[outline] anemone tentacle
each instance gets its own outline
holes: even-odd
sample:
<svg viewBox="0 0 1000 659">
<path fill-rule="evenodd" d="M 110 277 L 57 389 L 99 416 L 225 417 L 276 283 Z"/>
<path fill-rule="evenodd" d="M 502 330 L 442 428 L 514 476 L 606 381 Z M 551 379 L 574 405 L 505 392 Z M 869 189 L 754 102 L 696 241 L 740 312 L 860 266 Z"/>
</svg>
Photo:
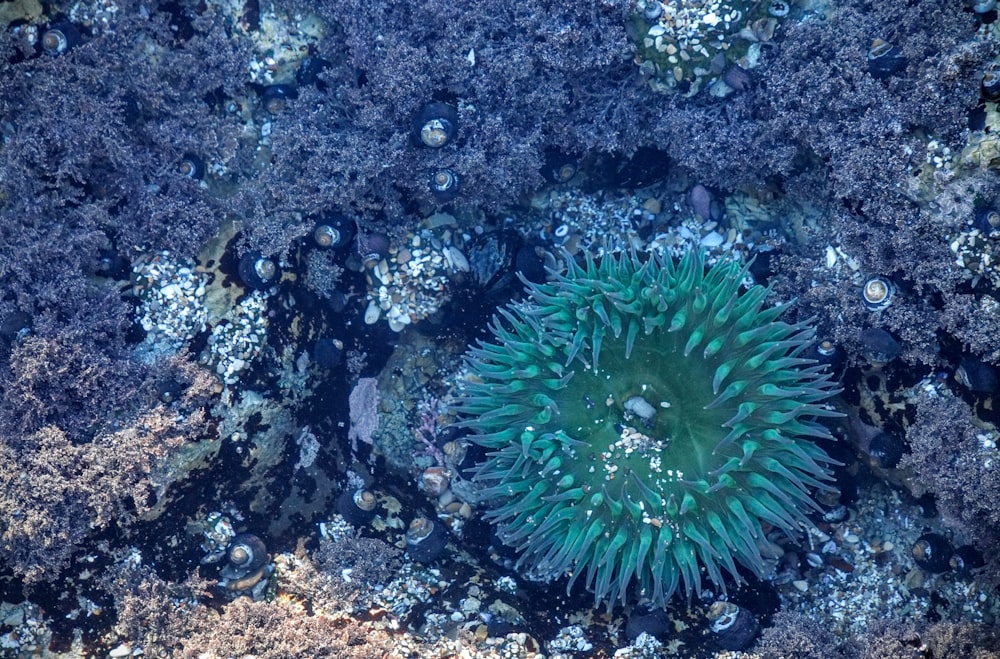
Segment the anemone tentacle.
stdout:
<svg viewBox="0 0 1000 659">
<path fill-rule="evenodd" d="M 475 442 L 487 450 L 474 475 L 488 504 L 487 519 L 498 526 L 499 537 L 520 552 L 518 566 L 543 581 L 570 574 L 569 587 L 579 578 L 594 592 L 595 600 L 609 605 L 640 594 L 661 605 L 679 589 L 700 594 L 704 578 L 724 591 L 726 579 L 741 580 L 740 568 L 761 576 L 765 565 L 757 544 L 767 524 L 790 531 L 807 522 L 806 513 L 817 508 L 811 492 L 829 488 L 831 460 L 815 440 L 831 438 L 819 419 L 835 415 L 825 402 L 838 391 L 828 372 L 803 354 L 815 335 L 809 322 L 789 323 L 779 320 L 789 304 L 767 305 L 768 288 L 756 285 L 744 288 L 749 266 L 725 260 L 706 270 L 704 253 L 695 249 L 678 260 L 623 252 L 575 263 L 543 284 L 528 283 L 529 300 L 503 308 L 490 325 L 493 338 L 469 350 L 467 361 L 471 374 L 454 409 Z"/>
</svg>

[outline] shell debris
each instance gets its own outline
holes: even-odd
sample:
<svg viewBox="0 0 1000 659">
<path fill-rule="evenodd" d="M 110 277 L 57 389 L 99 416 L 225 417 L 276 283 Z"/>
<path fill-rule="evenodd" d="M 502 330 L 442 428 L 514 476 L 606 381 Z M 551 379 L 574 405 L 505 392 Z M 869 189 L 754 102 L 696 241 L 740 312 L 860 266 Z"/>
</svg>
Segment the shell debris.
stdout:
<svg viewBox="0 0 1000 659">
<path fill-rule="evenodd" d="M 424 228 L 408 233 L 401 244 L 392 246 L 387 257 L 370 265 L 367 270 L 368 287 L 366 308 L 364 319 L 367 324 L 373 324 L 384 318 L 394 332 L 400 332 L 408 326 L 424 319 L 438 311 L 450 298 L 449 283 L 452 275 L 470 270 L 469 261 L 456 242 L 464 243 L 464 235 L 443 224 L 433 228 Z"/>
<path fill-rule="evenodd" d="M 227 317 L 214 326 L 208 340 L 208 346 L 203 356 L 203 361 L 212 367 L 226 385 L 237 384 L 241 373 L 248 368 L 266 344 L 267 330 L 267 294 L 261 291 L 254 291 L 243 299 L 230 313 Z"/>
<path fill-rule="evenodd" d="M 205 303 L 207 277 L 196 269 L 195 263 L 192 259 L 174 257 L 168 250 L 156 253 L 144 254 L 135 260 L 132 267 L 132 289 L 141 302 L 136 309 L 135 321 L 147 332 L 146 342 L 167 351 L 178 351 L 186 342 L 205 329 L 208 313 Z"/>
</svg>

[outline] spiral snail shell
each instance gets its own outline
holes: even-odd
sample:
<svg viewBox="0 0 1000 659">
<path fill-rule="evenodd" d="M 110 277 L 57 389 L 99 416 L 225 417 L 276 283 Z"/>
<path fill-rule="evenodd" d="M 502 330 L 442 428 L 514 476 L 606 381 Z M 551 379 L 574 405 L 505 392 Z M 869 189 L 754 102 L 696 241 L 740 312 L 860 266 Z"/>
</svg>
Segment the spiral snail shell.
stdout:
<svg viewBox="0 0 1000 659">
<path fill-rule="evenodd" d="M 254 534 L 242 533 L 235 536 L 232 540 L 227 551 L 227 559 L 230 566 L 237 572 L 246 574 L 257 570 L 265 564 L 269 558 L 266 547 L 262 540 Z"/>
<path fill-rule="evenodd" d="M 416 136 L 419 142 L 428 148 L 441 148 L 453 141 L 457 133 L 458 127 L 458 114 L 456 108 L 446 103 L 434 102 L 425 105 L 417 116 L 414 127 Z"/>
</svg>

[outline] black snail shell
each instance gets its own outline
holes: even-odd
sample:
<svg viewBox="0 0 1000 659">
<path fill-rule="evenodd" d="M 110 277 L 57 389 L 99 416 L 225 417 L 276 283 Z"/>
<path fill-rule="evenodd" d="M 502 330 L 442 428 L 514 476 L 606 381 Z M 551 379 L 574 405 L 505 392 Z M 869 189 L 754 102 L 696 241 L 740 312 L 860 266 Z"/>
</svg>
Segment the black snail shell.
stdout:
<svg viewBox="0 0 1000 659">
<path fill-rule="evenodd" d="M 459 195 L 461 184 L 460 176 L 453 170 L 449 168 L 442 168 L 432 173 L 429 182 L 429 189 L 436 200 L 440 202 L 447 202 L 452 200 Z"/>
<path fill-rule="evenodd" d="M 673 626 L 670 617 L 663 608 L 653 608 L 645 604 L 639 604 L 628 616 L 625 629 L 626 637 L 633 642 L 643 633 L 656 637 L 661 637 L 673 630 Z"/>
<path fill-rule="evenodd" d="M 277 84 L 265 87 L 260 95 L 261 103 L 262 107 L 270 114 L 274 115 L 279 114 L 286 108 L 288 100 L 293 99 L 297 96 L 297 91 L 293 85 Z"/>
<path fill-rule="evenodd" d="M 652 23 L 658 20 L 664 14 L 664 8 L 662 3 L 658 1 L 648 2 L 643 12 L 643 16 L 648 22 Z"/>
<path fill-rule="evenodd" d="M 183 156 L 181 161 L 178 166 L 178 170 L 181 175 L 187 178 L 195 180 L 200 180 L 204 177 L 205 169 L 204 161 L 196 155 L 188 153 Z"/>
<path fill-rule="evenodd" d="M 822 521 L 830 523 L 838 523 L 847 520 L 850 516 L 850 511 L 848 507 L 841 504 L 838 504 L 828 508 L 825 508 L 822 516 Z"/>
<path fill-rule="evenodd" d="M 130 261 L 120 254 L 113 250 L 101 250 L 98 255 L 98 259 L 95 265 L 95 273 L 103 277 L 118 279 L 127 279 L 131 274 L 131 265 Z"/>
<path fill-rule="evenodd" d="M 504 230 L 485 232 L 474 237 L 467 247 L 466 255 L 471 265 L 471 280 L 483 293 L 501 292 L 517 280 L 514 260 L 518 250 L 523 246 L 524 240 L 517 232 Z"/>
<path fill-rule="evenodd" d="M 357 255 L 364 261 L 378 261 L 388 256 L 391 245 L 391 242 L 387 234 L 380 232 L 371 232 L 369 233 L 362 233 L 357 236 Z"/>
<path fill-rule="evenodd" d="M 984 75 L 981 82 L 981 92 L 982 96 L 985 100 L 994 101 L 1000 100 L 1000 72 L 992 70 L 988 70 Z"/>
<path fill-rule="evenodd" d="M 520 276 L 529 281 L 539 283 L 544 282 L 547 276 L 546 269 L 548 266 L 545 253 L 542 249 L 530 244 L 525 244 L 520 246 L 515 254 L 514 261 L 515 270 Z"/>
<path fill-rule="evenodd" d="M 313 239 L 318 247 L 332 247 L 340 241 L 340 232 L 336 229 L 328 224 L 317 224 L 315 229 L 313 229 Z"/>
<path fill-rule="evenodd" d="M 248 574 L 257 570 L 267 563 L 269 558 L 266 547 L 262 540 L 254 534 L 242 533 L 234 536 L 227 550 L 228 565 L 240 574 Z"/>
<path fill-rule="evenodd" d="M 867 55 L 868 71 L 874 78 L 883 79 L 904 71 L 908 63 L 900 48 L 876 37 L 872 43 Z"/>
<path fill-rule="evenodd" d="M 345 490 L 338 498 L 336 506 L 338 513 L 354 526 L 364 526 L 375 517 L 378 503 L 374 493 L 364 489 L 357 490 Z"/>
<path fill-rule="evenodd" d="M 80 32 L 76 26 L 67 22 L 60 22 L 49 25 L 42 33 L 39 42 L 42 51 L 51 56 L 57 56 L 64 53 L 76 45 L 80 43 Z"/>
<path fill-rule="evenodd" d="M 231 540 L 226 552 L 227 562 L 220 571 L 219 586 L 233 593 L 250 595 L 254 600 L 259 601 L 265 598 L 274 569 L 263 541 L 255 535 L 248 533 L 240 533 Z"/>
<path fill-rule="evenodd" d="M 458 114 L 456 109 L 447 103 L 434 102 L 424 106 L 418 115 L 415 124 L 415 134 L 420 143 L 431 148 L 441 148 L 454 140 L 458 129 Z"/>
<path fill-rule="evenodd" d="M 714 635 L 715 642 L 724 649 L 734 651 L 742 650 L 749 646 L 760 630 L 760 626 L 755 616 L 747 609 L 731 602 L 719 600 L 712 604 L 706 616 L 710 621 L 710 628 Z"/>
<path fill-rule="evenodd" d="M 448 532 L 443 525 L 424 517 L 417 517 L 410 524 L 406 534 L 406 553 L 415 561 L 426 564 L 433 562 L 443 555 L 449 539 Z"/>
<path fill-rule="evenodd" d="M 971 355 L 963 355 L 955 375 L 958 382 L 973 392 L 983 394 L 992 394 L 1000 390 L 1000 375 L 995 367 Z"/>
<path fill-rule="evenodd" d="M 928 572 L 935 573 L 944 572 L 952 568 L 950 561 L 953 555 L 954 551 L 948 540 L 942 535 L 935 533 L 928 533 L 920 536 L 911 549 L 912 556 L 919 567 Z"/>
<path fill-rule="evenodd" d="M 991 239 L 996 239 L 1000 238 L 1000 211 L 990 207 L 978 209 L 975 214 L 975 226 L 982 234 Z M 998 76 L 998 90 L 1000 90 L 1000 76 Z"/>
<path fill-rule="evenodd" d="M 969 576 L 975 571 L 985 566 L 985 559 L 982 553 L 977 549 L 970 545 L 965 545 L 956 548 L 949 561 L 950 567 L 963 577 Z"/>
<path fill-rule="evenodd" d="M 864 303 L 867 308 L 873 311 L 879 311 L 885 309 L 891 304 L 892 298 L 895 292 L 895 286 L 889 279 L 880 276 L 876 276 L 868 279 L 864 284 L 862 288 L 862 298 Z"/>
<path fill-rule="evenodd" d="M 239 261 L 238 272 L 241 280 L 248 288 L 259 290 L 267 289 L 275 283 L 280 276 L 280 271 L 274 260 L 263 256 L 258 252 L 247 252 Z"/>
<path fill-rule="evenodd" d="M 874 365 L 883 365 L 892 361 L 902 353 L 902 347 L 896 339 L 887 331 L 881 328 L 870 328 L 862 331 L 860 337 L 865 357 Z"/>
<path fill-rule="evenodd" d="M 312 239 L 315 246 L 325 249 L 340 249 L 350 244 L 356 233 L 356 227 L 354 221 L 337 213 L 330 213 L 319 218 L 312 232 Z"/>
<path fill-rule="evenodd" d="M 301 86 L 311 85 L 315 84 L 322 89 L 321 81 L 319 76 L 322 72 L 330 67 L 331 63 L 327 60 L 318 56 L 306 56 L 300 63 L 295 75 L 296 82 Z"/>
<path fill-rule="evenodd" d="M 906 451 L 906 445 L 904 439 L 896 433 L 881 432 L 872 438 L 869 444 L 868 454 L 872 465 L 884 469 L 895 469 Z"/>
<path fill-rule="evenodd" d="M 164 404 L 168 405 L 176 401 L 183 393 L 184 387 L 182 383 L 173 379 L 160 380 L 155 385 L 155 390 L 158 400 Z"/>
<path fill-rule="evenodd" d="M 349 301 L 348 295 L 344 292 L 339 290 L 328 290 L 326 294 L 327 300 L 327 305 L 330 310 L 338 314 L 342 313 L 347 309 Z M 338 346 L 338 349 L 342 349 L 342 346 Z"/>
<path fill-rule="evenodd" d="M 809 357 L 822 364 L 826 364 L 830 369 L 834 373 L 838 372 L 844 363 L 844 351 L 832 340 L 827 338 L 821 340 L 812 346 Z"/>
<path fill-rule="evenodd" d="M 838 351 L 836 344 L 830 339 L 823 339 L 815 346 L 815 350 L 818 355 L 824 357 L 829 357 L 837 353 Z"/>
<path fill-rule="evenodd" d="M 339 230 L 334 226 L 327 224 L 320 224 L 315 227 L 312 235 L 315 243 L 318 247 L 325 248 L 329 248 L 337 246 L 342 240 L 342 236 Z"/>
<path fill-rule="evenodd" d="M 335 338 L 321 338 L 316 341 L 313 350 L 313 358 L 320 369 L 332 370 L 338 366 L 343 358 L 344 346 L 343 342 Z"/>
<path fill-rule="evenodd" d="M 577 174 L 578 168 L 578 159 L 576 156 L 559 151 L 550 149 L 545 152 L 541 173 L 544 178 L 550 182 L 555 183 L 565 183 L 569 181 Z"/>
</svg>

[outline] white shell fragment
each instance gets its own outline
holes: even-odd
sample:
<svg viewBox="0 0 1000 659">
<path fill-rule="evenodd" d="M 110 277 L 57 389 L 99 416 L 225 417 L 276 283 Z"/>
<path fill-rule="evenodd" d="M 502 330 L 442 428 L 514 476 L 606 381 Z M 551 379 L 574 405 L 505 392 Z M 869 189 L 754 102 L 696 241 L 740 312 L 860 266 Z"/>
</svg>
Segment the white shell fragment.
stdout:
<svg viewBox="0 0 1000 659">
<path fill-rule="evenodd" d="M 717 247 L 721 245 L 725 242 L 725 238 L 719 233 L 715 231 L 711 231 L 701 238 L 701 245 L 708 247 Z"/>
<path fill-rule="evenodd" d="M 626 400 L 624 404 L 625 409 L 645 420 L 650 420 L 656 415 L 656 408 L 641 396 L 633 396 Z"/>
<path fill-rule="evenodd" d="M 470 268 L 468 261 L 462 252 L 453 246 L 449 246 L 444 249 L 444 257 L 449 266 L 453 269 L 464 272 L 468 272 Z"/>
<path fill-rule="evenodd" d="M 826 267 L 832 269 L 836 264 L 838 259 L 838 255 L 836 250 L 832 245 L 827 245 L 825 251 Z"/>
<path fill-rule="evenodd" d="M 380 306 L 376 300 L 371 300 L 369 303 L 364 315 L 364 322 L 369 325 L 375 323 L 379 320 L 381 313 Z"/>
</svg>

